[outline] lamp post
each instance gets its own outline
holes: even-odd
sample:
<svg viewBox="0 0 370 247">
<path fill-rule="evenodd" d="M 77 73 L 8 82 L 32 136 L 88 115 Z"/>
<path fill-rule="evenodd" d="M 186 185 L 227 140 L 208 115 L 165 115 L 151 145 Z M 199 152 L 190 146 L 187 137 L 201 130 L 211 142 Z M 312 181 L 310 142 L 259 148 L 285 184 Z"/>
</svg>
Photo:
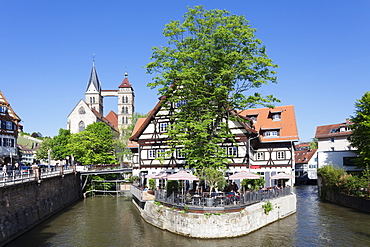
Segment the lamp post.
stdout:
<svg viewBox="0 0 370 247">
<path fill-rule="evenodd" d="M 69 156 L 66 156 L 66 169 L 68 165 Z"/>
</svg>

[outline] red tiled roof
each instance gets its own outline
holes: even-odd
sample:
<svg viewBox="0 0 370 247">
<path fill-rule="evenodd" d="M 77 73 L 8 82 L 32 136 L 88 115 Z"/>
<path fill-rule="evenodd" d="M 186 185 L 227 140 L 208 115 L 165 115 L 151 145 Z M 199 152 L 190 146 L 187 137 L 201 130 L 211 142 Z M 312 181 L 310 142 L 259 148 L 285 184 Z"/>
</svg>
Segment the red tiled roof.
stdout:
<svg viewBox="0 0 370 247">
<path fill-rule="evenodd" d="M 347 127 L 353 124 L 347 120 L 345 123 L 331 124 L 332 125 L 317 126 L 315 136 L 315 138 L 326 138 L 342 136 L 347 136 L 351 134 L 352 134 L 353 131 L 349 130 L 350 131 L 345 131 L 341 132 L 339 131 L 340 127 L 347 126 Z"/>
<path fill-rule="evenodd" d="M 261 108 L 251 109 L 245 110 L 240 112 L 240 115 L 249 116 L 257 116 L 257 121 L 255 121 L 253 125 L 257 131 L 261 134 L 260 137 L 261 142 L 285 141 L 287 140 L 292 141 L 296 141 L 299 139 L 294 109 L 294 105 L 290 105 L 286 106 L 278 106 L 274 108 Z M 264 137 L 262 132 L 266 130 L 279 130 L 279 137 Z M 281 119 L 277 121 L 272 118 L 271 113 L 281 113 Z"/>
<path fill-rule="evenodd" d="M 126 87 L 132 88 L 131 84 L 129 83 L 128 78 L 124 78 L 124 79 L 119 87 L 120 88 L 128 88 Z"/>
<path fill-rule="evenodd" d="M 116 129 L 114 125 L 107 119 L 94 109 L 93 108 L 91 109 L 95 116 L 101 121 L 105 123 L 113 129 L 113 130 L 118 131 L 118 129 Z"/>
<path fill-rule="evenodd" d="M 118 129 L 118 116 L 115 112 L 111 110 L 106 116 L 105 118 L 116 128 L 114 129 Z"/>
<path fill-rule="evenodd" d="M 303 150 L 295 151 L 295 163 L 297 164 L 308 163 L 317 150 L 318 149 L 313 149 L 309 150 Z"/>
</svg>

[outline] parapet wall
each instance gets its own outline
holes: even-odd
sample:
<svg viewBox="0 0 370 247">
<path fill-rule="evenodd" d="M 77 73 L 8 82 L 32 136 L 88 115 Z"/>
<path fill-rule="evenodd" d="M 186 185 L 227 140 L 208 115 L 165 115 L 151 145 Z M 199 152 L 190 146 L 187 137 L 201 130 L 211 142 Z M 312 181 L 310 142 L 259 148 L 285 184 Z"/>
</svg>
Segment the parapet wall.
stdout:
<svg viewBox="0 0 370 247">
<path fill-rule="evenodd" d="M 181 235 L 197 238 L 221 238 L 242 236 L 256 230 L 273 222 L 288 216 L 296 212 L 296 194 L 291 195 L 271 200 L 270 200 L 273 209 L 266 215 L 262 206 L 266 201 L 251 205 L 243 209 L 239 212 L 235 212 L 222 214 L 211 214 L 211 215 L 196 213 L 184 213 L 161 205 L 159 206 L 149 201 L 146 202 L 144 209 L 137 207 L 140 212 L 142 217 L 149 223 L 162 229 Z"/>
<path fill-rule="evenodd" d="M 0 188 L 0 246 L 1 246 L 22 234 L 44 220 L 70 204 L 80 199 L 79 176 L 73 173 L 54 177 L 46 178 L 40 181 L 34 181 L 26 182 Z"/>
</svg>

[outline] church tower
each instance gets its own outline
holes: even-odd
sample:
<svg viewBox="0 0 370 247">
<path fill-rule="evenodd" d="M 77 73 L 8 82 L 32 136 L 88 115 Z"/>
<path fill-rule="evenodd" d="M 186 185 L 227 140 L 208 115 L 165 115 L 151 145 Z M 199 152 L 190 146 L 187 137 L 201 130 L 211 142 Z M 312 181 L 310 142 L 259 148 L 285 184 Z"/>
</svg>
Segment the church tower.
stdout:
<svg viewBox="0 0 370 247">
<path fill-rule="evenodd" d="M 132 119 L 134 115 L 134 97 L 135 97 L 133 88 L 129 82 L 127 73 L 125 73 L 125 75 L 124 79 L 119 87 L 117 94 L 118 98 L 118 127 L 121 134 L 122 130 L 132 123 Z"/>
<path fill-rule="evenodd" d="M 93 61 L 93 64 L 90 77 L 85 95 L 85 101 L 89 106 L 91 109 L 95 109 L 96 111 L 102 115 L 103 115 L 103 98 L 101 94 L 101 87 Z"/>
</svg>

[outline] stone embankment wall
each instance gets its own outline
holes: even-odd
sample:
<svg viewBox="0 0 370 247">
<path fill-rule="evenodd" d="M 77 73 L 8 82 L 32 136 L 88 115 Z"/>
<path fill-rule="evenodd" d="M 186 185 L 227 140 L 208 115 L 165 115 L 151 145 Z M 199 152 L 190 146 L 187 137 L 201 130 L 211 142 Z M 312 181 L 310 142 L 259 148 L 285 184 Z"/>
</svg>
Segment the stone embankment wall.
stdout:
<svg viewBox="0 0 370 247">
<path fill-rule="evenodd" d="M 140 212 L 142 217 L 149 223 L 162 229 L 181 235 L 197 238 L 221 238 L 242 236 L 247 234 L 282 218 L 286 217 L 296 212 L 296 194 L 271 200 L 273 209 L 266 215 L 262 206 L 267 202 L 262 202 L 248 206 L 239 212 L 226 213 L 218 215 L 212 214 L 208 217 L 206 214 L 194 213 L 185 213 L 166 207 L 162 205 L 158 206 L 152 202 L 146 202 L 144 209 L 137 207 Z"/>
<path fill-rule="evenodd" d="M 80 198 L 80 190 L 79 175 L 73 173 L 60 176 L 46 178 L 40 181 L 31 181 L 0 188 L 0 246 L 2 246 L 6 243 L 19 236 L 47 218 L 74 202 Z"/>
<path fill-rule="evenodd" d="M 326 201 L 355 209 L 363 211 L 368 212 L 370 213 L 370 199 L 358 197 L 351 196 L 334 192 L 328 190 L 324 193 L 321 193 L 321 198 Z"/>
</svg>

